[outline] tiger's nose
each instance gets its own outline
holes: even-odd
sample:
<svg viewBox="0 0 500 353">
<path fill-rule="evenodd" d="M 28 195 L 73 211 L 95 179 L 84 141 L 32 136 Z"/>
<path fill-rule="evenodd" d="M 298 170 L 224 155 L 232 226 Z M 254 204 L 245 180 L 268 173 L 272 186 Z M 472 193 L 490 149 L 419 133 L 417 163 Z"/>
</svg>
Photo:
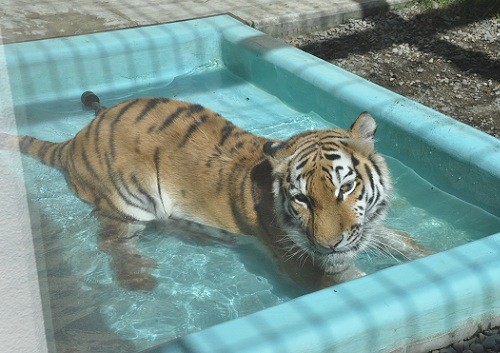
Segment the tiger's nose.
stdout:
<svg viewBox="0 0 500 353">
<path fill-rule="evenodd" d="M 335 252 L 336 248 L 342 241 L 342 236 L 340 239 L 336 239 L 325 241 L 314 241 L 313 244 L 315 248 L 319 253 L 324 254 L 330 254 L 334 252 Z"/>
</svg>

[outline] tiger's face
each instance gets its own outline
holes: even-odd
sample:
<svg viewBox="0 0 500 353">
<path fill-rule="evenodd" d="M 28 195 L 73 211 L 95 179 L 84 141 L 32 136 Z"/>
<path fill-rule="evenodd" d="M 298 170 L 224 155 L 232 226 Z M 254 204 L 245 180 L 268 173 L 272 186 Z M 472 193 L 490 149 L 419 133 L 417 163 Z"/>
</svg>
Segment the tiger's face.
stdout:
<svg viewBox="0 0 500 353">
<path fill-rule="evenodd" d="M 319 259 L 318 263 L 326 270 L 335 268 L 337 272 L 345 264 L 351 263 L 356 254 L 370 242 L 370 234 L 375 225 L 381 221 L 385 215 L 392 189 L 390 177 L 384 159 L 374 150 L 373 137 L 376 127 L 375 120 L 368 114 L 363 112 L 349 130 L 328 130 L 308 132 L 296 136 L 286 141 L 268 144 L 265 152 L 270 157 L 275 177 L 273 188 L 278 222 L 294 246 L 315 259 Z"/>
</svg>

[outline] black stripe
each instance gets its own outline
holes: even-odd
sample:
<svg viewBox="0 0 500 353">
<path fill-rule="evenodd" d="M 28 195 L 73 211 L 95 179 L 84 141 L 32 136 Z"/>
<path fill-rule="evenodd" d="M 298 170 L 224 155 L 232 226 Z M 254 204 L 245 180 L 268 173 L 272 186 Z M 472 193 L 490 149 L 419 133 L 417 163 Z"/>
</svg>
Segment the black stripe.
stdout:
<svg viewBox="0 0 500 353">
<path fill-rule="evenodd" d="M 130 108 L 140 100 L 138 99 L 134 99 L 124 104 L 120 110 L 115 116 L 113 120 L 110 125 L 110 132 L 109 141 L 111 157 L 113 160 L 116 159 L 115 135 L 116 129 L 116 125 L 123 117 Z"/>
<path fill-rule="evenodd" d="M 331 161 L 337 160 L 341 158 L 341 155 L 337 154 L 329 154 L 325 153 L 324 156 L 327 159 Z"/>
<path fill-rule="evenodd" d="M 364 168 L 369 180 L 371 191 L 371 193 L 367 201 L 367 206 L 368 204 L 367 211 L 369 211 L 373 206 L 373 202 L 376 195 L 377 190 L 375 188 L 373 177 L 373 175 L 371 171 L 369 166 L 365 164 L 364 167 Z"/>
<path fill-rule="evenodd" d="M 364 185 L 363 186 L 361 192 L 357 199 L 361 201 L 362 201 L 365 196 L 365 193 L 366 189 Z"/>
<path fill-rule="evenodd" d="M 378 203 L 381 196 L 381 194 L 379 190 L 377 188 L 377 193 L 376 191 L 375 196 L 373 201 L 373 205 L 377 205 L 377 203 Z"/>
<path fill-rule="evenodd" d="M 221 132 L 222 134 L 222 136 L 220 140 L 218 145 L 221 146 L 223 146 L 228 138 L 232 133 L 235 128 L 235 125 L 228 121 L 226 121 L 226 125 L 223 127 Z"/>
<path fill-rule="evenodd" d="M 68 140 L 58 145 L 57 150 L 57 158 L 59 161 L 59 165 L 63 168 L 67 168 L 65 164 L 67 163 L 63 163 L 62 156 L 63 153 L 66 148 L 66 146 L 73 140 Z"/>
<path fill-rule="evenodd" d="M 304 167 L 308 160 L 308 158 L 306 158 L 296 166 L 295 169 L 298 170 L 302 169 Z"/>
<path fill-rule="evenodd" d="M 323 151 L 328 152 L 334 152 L 338 151 L 340 147 L 339 145 L 329 141 L 327 146 L 324 142 L 321 147 Z M 329 146 L 332 145 L 334 146 Z"/>
<path fill-rule="evenodd" d="M 216 188 L 216 193 L 218 194 L 220 193 L 222 189 L 223 179 L 223 169 L 221 168 L 219 168 L 218 173 Z"/>
<path fill-rule="evenodd" d="M 23 136 L 19 141 L 19 147 L 21 152 L 25 154 L 29 154 L 29 150 L 32 145 L 36 139 L 30 136 Z"/>
<path fill-rule="evenodd" d="M 188 108 L 188 113 L 192 115 L 196 114 L 196 113 L 200 112 L 205 109 L 204 107 L 198 104 L 191 104 Z"/>
<path fill-rule="evenodd" d="M 178 107 L 174 112 L 167 116 L 162 124 L 158 129 L 158 131 L 161 131 L 165 129 L 169 126 L 183 113 L 189 109 L 186 107 Z"/>
<path fill-rule="evenodd" d="M 352 163 L 355 169 L 359 164 L 359 161 L 353 154 L 351 157 Z"/>
<path fill-rule="evenodd" d="M 97 157 L 98 155 L 98 160 L 100 161 L 102 160 L 101 156 L 101 152 L 99 146 L 101 141 L 100 136 L 100 132 L 102 131 L 100 127 L 104 120 L 109 110 L 107 110 L 101 115 L 94 119 L 98 119 L 97 123 L 95 124 L 95 128 L 94 135 L 95 133 L 94 141 L 94 145 L 96 152 Z"/>
<path fill-rule="evenodd" d="M 100 195 L 100 198 L 104 198 L 104 199 L 107 203 L 110 209 L 115 213 L 115 214 L 114 214 L 110 213 L 105 210 L 99 209 L 99 212 L 107 217 L 116 219 L 122 221 L 124 220 L 128 222 L 135 222 L 139 221 L 139 220 L 121 211 L 110 199 L 107 195 Z M 116 214 L 119 217 L 115 217 L 115 215 Z"/>
<path fill-rule="evenodd" d="M 144 200 L 139 197 L 129 188 L 128 183 L 125 179 L 123 174 L 121 171 L 117 171 L 117 175 L 121 185 L 122 185 L 127 193 L 133 198 L 142 204 L 144 204 Z"/>
<path fill-rule="evenodd" d="M 312 142 L 312 143 L 305 145 L 307 146 L 302 146 L 299 148 L 297 149 L 302 149 L 296 157 L 297 160 L 302 160 L 302 159 L 307 157 L 308 158 L 310 153 L 317 149 L 317 145 L 316 142 Z"/>
<path fill-rule="evenodd" d="M 389 204 L 385 201 L 381 201 L 379 205 L 378 205 L 376 210 L 375 211 L 376 214 L 380 215 L 388 205 Z"/>
<path fill-rule="evenodd" d="M 368 178 L 370 182 L 370 186 L 372 191 L 375 192 L 375 188 L 374 184 L 373 175 L 368 165 L 365 164 L 365 170 L 368 176 Z"/>
<path fill-rule="evenodd" d="M 334 170 L 338 181 L 341 182 L 340 171 L 344 169 L 344 167 L 342 166 L 336 166 Z"/>
<path fill-rule="evenodd" d="M 349 138 L 344 135 L 339 133 L 340 134 L 336 134 L 332 132 L 330 132 L 330 134 L 322 137 L 322 140 L 330 139 L 334 139 L 335 140 Z"/>
<path fill-rule="evenodd" d="M 75 157 L 76 144 L 76 140 L 73 138 L 70 143 L 70 152 L 69 150 L 70 159 L 73 159 L 74 155 Z"/>
<path fill-rule="evenodd" d="M 128 198 L 126 196 L 121 190 L 116 180 L 115 175 L 112 170 L 114 169 L 108 156 L 109 155 L 105 155 L 105 160 L 107 167 L 108 176 L 114 188 L 118 194 L 123 200 L 127 205 L 146 211 L 150 211 L 148 209 L 141 205 L 139 205 L 133 202 Z"/>
<path fill-rule="evenodd" d="M 230 149 L 229 153 L 234 153 L 242 148 L 244 145 L 245 144 L 244 141 L 240 141 Z"/>
<path fill-rule="evenodd" d="M 161 203 L 162 207 L 164 204 L 162 197 L 161 189 L 160 170 L 160 151 L 158 147 L 155 149 L 154 156 L 154 163 L 156 171 L 157 187 L 158 193 Z"/>
<path fill-rule="evenodd" d="M 98 184 L 100 189 L 97 193 L 95 187 L 96 184 L 91 182 L 87 180 L 76 166 L 75 163 L 76 158 L 67 158 L 67 164 L 68 178 L 72 183 L 74 185 L 78 185 L 72 181 L 74 179 L 80 184 L 84 187 L 92 191 L 92 195 L 97 199 L 98 195 L 104 197 L 103 191 L 109 193 L 110 189 L 106 185 L 102 183 Z M 73 142 L 75 140 L 70 140 L 69 142 Z"/>
<path fill-rule="evenodd" d="M 135 174 L 131 174 L 130 178 L 132 182 L 135 186 L 140 194 L 146 197 L 151 204 L 152 204 L 154 209 L 155 215 L 157 214 L 157 210 L 156 205 L 157 207 L 155 200 L 146 190 L 142 188 L 142 186 L 139 182 Z"/>
<path fill-rule="evenodd" d="M 51 153 L 50 160 L 50 164 L 51 166 L 55 166 L 56 162 L 57 153 L 56 153 L 58 149 L 59 144 L 55 144 L 57 145 L 54 145 L 50 153 Z"/>
<path fill-rule="evenodd" d="M 89 171 L 92 177 L 97 180 L 100 180 L 100 177 L 90 163 L 84 149 L 82 147 L 81 155 L 83 163 L 84 163 L 87 170 L 88 171 Z"/>
<path fill-rule="evenodd" d="M 328 174 L 330 177 L 331 173 L 331 170 L 330 170 L 327 168 L 323 166 L 321 166 L 322 170 Z"/>
<path fill-rule="evenodd" d="M 152 109 L 153 109 L 159 104 L 163 102 L 168 102 L 168 99 L 162 98 L 164 99 L 158 98 L 153 98 L 148 101 L 143 109 L 140 113 L 136 118 L 135 121 L 136 123 L 142 121 Z"/>
<path fill-rule="evenodd" d="M 380 183 L 383 187 L 384 183 L 384 180 L 381 178 L 382 174 L 380 169 L 370 155 L 370 157 L 369 159 L 373 166 L 376 172 L 379 176 Z"/>
<path fill-rule="evenodd" d="M 179 145 L 179 147 L 184 147 L 187 142 L 191 136 L 199 127 L 201 125 L 207 121 L 208 117 L 207 115 L 202 115 L 199 119 L 195 120 L 189 127 L 186 133 L 183 138 L 182 142 Z"/>
<path fill-rule="evenodd" d="M 39 149 L 37 154 L 40 160 L 44 162 L 45 162 L 45 158 L 48 148 L 52 147 L 51 146 L 51 144 L 47 142 L 43 141 L 39 141 L 42 145 Z"/>
</svg>

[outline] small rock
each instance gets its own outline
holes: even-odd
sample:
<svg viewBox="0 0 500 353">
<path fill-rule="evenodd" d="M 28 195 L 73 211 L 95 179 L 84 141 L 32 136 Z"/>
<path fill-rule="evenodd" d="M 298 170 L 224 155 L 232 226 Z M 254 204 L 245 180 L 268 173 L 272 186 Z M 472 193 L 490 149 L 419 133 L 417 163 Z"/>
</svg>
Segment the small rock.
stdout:
<svg viewBox="0 0 500 353">
<path fill-rule="evenodd" d="M 496 334 L 492 336 L 498 344 L 499 342 L 500 344 L 500 333 Z M 499 92 L 500 94 L 500 91 Z"/>
<path fill-rule="evenodd" d="M 462 353 L 466 347 L 464 341 L 460 341 L 455 343 L 451 346 L 458 352 L 456 353 Z"/>
<path fill-rule="evenodd" d="M 494 348 L 496 344 L 495 339 L 493 336 L 489 336 L 484 339 L 482 343 L 484 347 L 484 348 L 488 349 L 492 349 Z"/>
<path fill-rule="evenodd" d="M 474 353 L 485 353 L 485 349 L 484 348 L 481 344 L 477 343 L 474 343 L 470 345 L 470 350 Z"/>
</svg>

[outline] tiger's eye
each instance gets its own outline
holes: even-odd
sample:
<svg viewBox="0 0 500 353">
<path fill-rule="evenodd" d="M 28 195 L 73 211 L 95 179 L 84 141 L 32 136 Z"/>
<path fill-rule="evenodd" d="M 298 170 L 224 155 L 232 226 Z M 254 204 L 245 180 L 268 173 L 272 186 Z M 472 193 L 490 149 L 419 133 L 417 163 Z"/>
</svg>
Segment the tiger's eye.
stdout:
<svg viewBox="0 0 500 353">
<path fill-rule="evenodd" d="M 292 198 L 294 201 L 303 204 L 308 205 L 309 201 L 309 199 L 303 194 L 295 194 L 297 195 L 293 195 Z"/>
<path fill-rule="evenodd" d="M 344 194 L 351 192 L 355 187 L 355 182 L 351 181 L 344 184 L 340 187 L 341 192 Z"/>
</svg>

